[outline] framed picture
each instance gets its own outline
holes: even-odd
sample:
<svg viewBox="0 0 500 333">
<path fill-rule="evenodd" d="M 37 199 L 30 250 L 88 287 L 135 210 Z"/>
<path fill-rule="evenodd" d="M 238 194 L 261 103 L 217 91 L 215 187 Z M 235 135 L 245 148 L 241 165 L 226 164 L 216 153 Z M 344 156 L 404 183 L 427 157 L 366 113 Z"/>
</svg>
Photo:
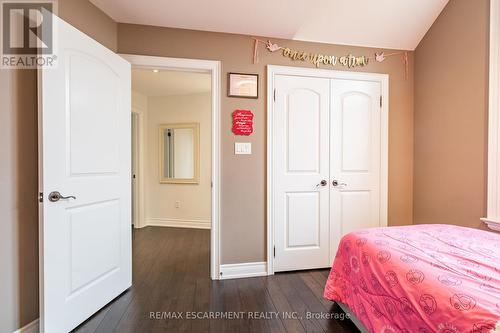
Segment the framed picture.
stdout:
<svg viewBox="0 0 500 333">
<path fill-rule="evenodd" d="M 251 98 L 258 99 L 258 74 L 231 73 L 228 73 L 228 97 L 232 97 Z"/>
</svg>

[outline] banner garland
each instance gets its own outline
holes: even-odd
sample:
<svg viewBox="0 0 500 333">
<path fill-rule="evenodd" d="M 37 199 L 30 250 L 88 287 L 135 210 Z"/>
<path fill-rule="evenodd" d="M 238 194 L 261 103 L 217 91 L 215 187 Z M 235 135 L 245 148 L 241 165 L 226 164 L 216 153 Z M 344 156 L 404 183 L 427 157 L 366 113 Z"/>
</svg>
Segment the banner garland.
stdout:
<svg viewBox="0 0 500 333">
<path fill-rule="evenodd" d="M 269 52 L 275 52 L 281 50 L 283 56 L 295 61 L 300 61 L 309 62 L 317 68 L 321 65 L 333 66 L 340 65 L 348 68 L 363 67 L 368 65 L 370 60 L 374 60 L 381 63 L 387 58 L 392 56 L 401 55 L 403 59 L 405 80 L 408 78 L 408 52 L 405 51 L 401 52 L 395 52 L 387 54 L 383 52 L 376 52 L 373 57 L 363 56 L 355 56 L 351 54 L 339 57 L 332 55 L 319 54 L 296 50 L 291 48 L 279 46 L 279 45 L 268 40 L 267 42 L 253 37 L 254 41 L 253 64 L 258 63 L 258 47 L 259 43 L 263 43 Z"/>
</svg>

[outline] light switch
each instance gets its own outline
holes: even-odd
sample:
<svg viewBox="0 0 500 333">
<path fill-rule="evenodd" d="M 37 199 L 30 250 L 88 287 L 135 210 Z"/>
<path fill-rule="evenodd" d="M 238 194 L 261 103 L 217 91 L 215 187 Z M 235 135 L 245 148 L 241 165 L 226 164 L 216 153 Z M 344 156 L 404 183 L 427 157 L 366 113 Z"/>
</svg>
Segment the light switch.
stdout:
<svg viewBox="0 0 500 333">
<path fill-rule="evenodd" d="M 236 155 L 241 154 L 252 154 L 252 150 L 251 143 L 247 143 L 235 142 L 235 153 Z"/>
</svg>

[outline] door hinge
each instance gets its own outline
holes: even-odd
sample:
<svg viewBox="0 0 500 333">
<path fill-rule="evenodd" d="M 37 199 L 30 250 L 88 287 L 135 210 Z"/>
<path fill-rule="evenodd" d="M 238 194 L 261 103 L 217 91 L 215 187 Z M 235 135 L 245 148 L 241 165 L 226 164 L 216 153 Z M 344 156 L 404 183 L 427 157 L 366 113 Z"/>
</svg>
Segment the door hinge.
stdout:
<svg viewBox="0 0 500 333">
<path fill-rule="evenodd" d="M 382 106 L 382 95 L 380 95 L 380 97 L 379 102 L 381 108 Z"/>
<path fill-rule="evenodd" d="M 39 201 L 41 203 L 43 203 L 43 192 L 39 192 L 38 202 Z"/>
<path fill-rule="evenodd" d="M 275 103 L 276 100 L 276 89 L 274 89 L 273 92 L 273 99 Z"/>
<path fill-rule="evenodd" d="M 277 256 L 276 255 L 276 249 L 274 245 L 273 250 L 273 257 Z"/>
</svg>

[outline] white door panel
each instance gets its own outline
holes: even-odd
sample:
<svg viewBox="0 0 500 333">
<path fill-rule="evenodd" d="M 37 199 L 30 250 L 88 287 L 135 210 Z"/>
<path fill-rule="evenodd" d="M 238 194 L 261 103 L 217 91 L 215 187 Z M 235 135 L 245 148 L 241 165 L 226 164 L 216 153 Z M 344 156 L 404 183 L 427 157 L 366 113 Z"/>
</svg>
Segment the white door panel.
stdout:
<svg viewBox="0 0 500 333">
<path fill-rule="evenodd" d="M 342 190 L 335 194 L 339 197 L 335 199 L 340 200 L 340 202 L 337 211 L 332 213 L 332 221 L 334 226 L 336 221 L 333 219 L 338 216 L 340 217 L 339 223 L 342 227 L 340 236 L 356 230 L 362 229 L 370 226 L 371 216 L 370 217 L 371 207 L 371 191 L 352 191 Z M 331 197 L 335 197 L 334 193 Z"/>
<path fill-rule="evenodd" d="M 41 212 L 40 240 L 41 270 L 41 331 L 51 333 L 68 332 L 89 317 L 131 285 L 131 230 L 130 169 L 131 163 L 130 130 L 130 64 L 114 53 L 60 19 L 54 16 L 58 41 L 58 63 L 56 68 L 42 69 L 40 74 L 41 118 L 40 156 L 41 160 L 41 190 L 44 196 Z M 52 202 L 47 198 L 53 190 L 75 198 Z"/>
<path fill-rule="evenodd" d="M 320 247 L 320 216 L 319 212 L 320 200 L 320 192 L 286 193 L 285 226 L 285 249 L 297 249 L 311 247 Z"/>
<path fill-rule="evenodd" d="M 332 181 L 337 181 L 338 185 L 331 187 L 331 197 L 332 255 L 334 255 L 340 239 L 345 234 L 358 229 L 379 226 L 380 222 L 380 179 L 381 157 L 381 114 L 380 102 L 381 88 L 379 82 L 355 80 L 340 80 L 334 79 L 331 83 L 332 110 L 331 115 L 331 133 L 330 174 Z"/>
<path fill-rule="evenodd" d="M 322 180 L 329 180 L 329 90 L 330 84 L 329 79 L 286 76 L 276 76 L 276 102 L 274 112 L 275 167 L 274 174 L 276 181 L 274 196 L 276 206 L 275 215 L 276 226 L 275 231 L 275 271 L 325 267 L 329 266 L 329 199 L 328 186 L 317 186 Z"/>
<path fill-rule="evenodd" d="M 342 96 L 340 113 L 342 127 L 336 127 L 342 131 L 341 142 L 341 148 L 342 152 L 341 159 L 341 167 L 342 171 L 351 172 L 365 172 L 369 170 L 371 161 L 370 155 L 371 147 L 371 99 L 368 95 L 352 93 Z"/>
<path fill-rule="evenodd" d="M 68 132 L 69 138 L 70 162 L 69 169 L 72 176 L 93 174 L 98 175 L 118 173 L 118 150 L 120 137 L 116 135 L 118 124 L 116 120 L 119 116 L 119 93 L 120 77 L 108 64 L 79 51 L 68 51 L 66 56 L 67 66 L 67 81 L 66 86 L 68 93 L 68 115 L 69 127 Z"/>
<path fill-rule="evenodd" d="M 287 158 L 287 166 L 286 171 L 288 174 L 299 173 L 319 173 L 320 165 L 320 159 L 319 144 L 322 118 L 320 105 L 321 101 L 321 97 L 317 92 L 298 88 L 292 91 L 288 92 L 285 104 L 286 109 L 285 114 L 285 139 L 287 144 L 285 153 Z"/>
</svg>

